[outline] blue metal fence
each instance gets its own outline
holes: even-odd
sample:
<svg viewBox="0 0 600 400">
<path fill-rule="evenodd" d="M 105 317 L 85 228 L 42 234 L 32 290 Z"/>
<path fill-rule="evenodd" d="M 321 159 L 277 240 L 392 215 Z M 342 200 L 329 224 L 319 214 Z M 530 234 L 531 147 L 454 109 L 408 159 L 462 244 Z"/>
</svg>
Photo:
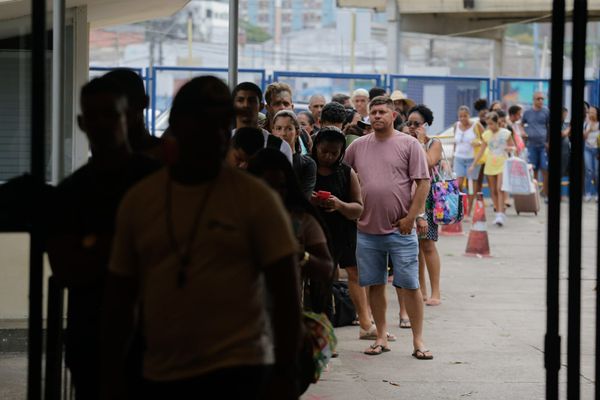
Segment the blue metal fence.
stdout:
<svg viewBox="0 0 600 400">
<path fill-rule="evenodd" d="M 356 89 L 361 88 L 368 90 L 374 86 L 383 87 L 383 79 L 381 75 L 375 74 L 326 73 L 297 72 L 285 71 L 275 71 L 271 80 L 275 81 L 288 83 L 292 88 L 294 92 L 294 101 L 300 103 L 307 103 L 313 94 L 319 94 L 324 95 L 329 101 L 334 93 L 345 93 L 349 94 Z"/>
<path fill-rule="evenodd" d="M 390 91 L 399 90 L 417 103 L 423 103 L 428 105 L 434 113 L 434 119 L 431 131 L 440 132 L 456 121 L 458 108 L 462 105 L 472 105 L 474 101 L 480 98 L 491 99 L 490 91 L 491 87 L 490 79 L 481 77 L 451 77 L 396 75 L 389 75 L 388 82 Z"/>
<path fill-rule="evenodd" d="M 199 75 L 213 75 L 227 81 L 228 75 L 228 69 L 224 68 L 206 68 L 184 67 L 154 67 L 151 72 L 152 89 L 151 94 L 151 107 L 153 111 L 151 114 L 151 132 L 154 134 L 161 134 L 168 119 L 168 113 L 166 113 L 170 107 L 173 98 L 178 89 L 186 82 L 192 78 Z M 250 81 L 256 83 L 264 90 L 267 83 L 265 70 L 259 69 L 240 69 L 239 72 L 240 81 Z M 157 119 L 161 122 L 157 128 Z"/>
<path fill-rule="evenodd" d="M 239 69 L 240 81 L 252 81 L 265 90 L 268 83 L 276 81 L 285 82 L 292 86 L 295 103 L 306 103 L 313 94 L 322 94 L 329 100 L 334 93 L 349 93 L 358 88 L 370 89 L 375 86 L 387 88 L 390 92 L 399 89 L 416 102 L 428 104 L 434 112 L 435 117 L 432 131 L 442 131 L 456 120 L 456 111 L 460 105 L 472 105 L 476 99 L 500 100 L 509 105 L 518 103 L 528 107 L 531 103 L 534 91 L 548 92 L 548 79 L 502 77 L 493 81 L 483 77 L 471 77 L 395 75 L 297 72 L 289 71 L 275 71 L 269 77 L 264 69 Z M 227 80 L 227 68 L 156 67 L 152 68 L 129 68 L 143 77 L 151 102 L 145 121 L 153 134 L 157 129 L 157 121 L 164 122 L 168 117 L 167 111 L 177 89 L 190 78 L 202 74 L 211 74 Z M 600 79 L 586 81 L 585 100 L 592 104 L 600 104 Z M 94 67 L 90 67 L 90 77 L 98 76 L 117 67 Z M 571 93 L 570 84 L 568 80 L 565 84 L 565 105 L 569 108 Z"/>
<path fill-rule="evenodd" d="M 495 80 L 497 99 L 508 105 L 519 104 L 526 107 L 532 105 L 533 94 L 539 91 L 545 93 L 549 93 L 549 80 L 545 79 L 501 77 Z M 598 104 L 599 98 L 599 88 L 600 80 L 587 80 L 584 93 L 584 99 L 592 104 Z M 564 100 L 563 105 L 569 108 L 571 103 L 571 81 L 565 81 L 564 86 Z"/>
</svg>

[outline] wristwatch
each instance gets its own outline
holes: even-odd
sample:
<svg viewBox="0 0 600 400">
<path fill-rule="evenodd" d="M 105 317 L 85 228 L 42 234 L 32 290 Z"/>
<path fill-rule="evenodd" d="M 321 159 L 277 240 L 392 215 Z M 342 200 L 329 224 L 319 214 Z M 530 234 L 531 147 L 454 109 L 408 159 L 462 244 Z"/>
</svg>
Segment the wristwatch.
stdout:
<svg viewBox="0 0 600 400">
<path fill-rule="evenodd" d="M 422 219 L 425 220 L 427 219 L 427 217 L 426 213 L 422 213 L 422 214 L 417 215 L 416 220 Z"/>
</svg>

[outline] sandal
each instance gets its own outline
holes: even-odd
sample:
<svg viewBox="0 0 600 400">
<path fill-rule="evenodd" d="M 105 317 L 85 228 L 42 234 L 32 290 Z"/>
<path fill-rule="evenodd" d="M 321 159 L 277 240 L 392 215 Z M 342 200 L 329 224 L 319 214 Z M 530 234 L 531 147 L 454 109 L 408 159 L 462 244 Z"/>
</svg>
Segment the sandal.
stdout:
<svg viewBox="0 0 600 400">
<path fill-rule="evenodd" d="M 364 350 L 364 354 L 369 355 L 379 355 L 385 352 L 387 352 L 391 351 L 391 349 L 385 346 L 379 344 L 372 344 L 365 352 Z"/>
<path fill-rule="evenodd" d="M 410 329 L 412 328 L 411 323 L 409 319 L 402 319 L 401 317 L 399 327 L 403 329 Z"/>
<path fill-rule="evenodd" d="M 359 338 L 361 340 L 377 340 L 377 331 L 375 325 L 371 325 L 373 326 L 367 331 L 367 330 L 360 329 Z M 396 336 L 388 332 L 387 335 L 387 340 L 391 342 L 393 342 L 397 340 Z"/>
<path fill-rule="evenodd" d="M 433 355 L 431 355 L 429 350 L 426 350 L 416 349 L 412 354 L 413 357 L 419 360 L 431 360 L 433 359 Z"/>
</svg>

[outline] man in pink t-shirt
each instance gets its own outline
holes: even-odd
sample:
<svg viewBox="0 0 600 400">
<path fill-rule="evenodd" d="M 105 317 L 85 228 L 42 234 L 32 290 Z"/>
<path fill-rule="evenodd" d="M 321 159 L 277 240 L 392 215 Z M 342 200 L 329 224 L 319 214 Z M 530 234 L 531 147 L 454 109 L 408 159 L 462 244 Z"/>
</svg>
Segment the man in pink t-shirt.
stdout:
<svg viewBox="0 0 600 400">
<path fill-rule="evenodd" d="M 347 150 L 345 160 L 357 173 L 360 179 L 364 204 L 364 211 L 358 223 L 357 259 L 360 285 L 370 287 L 369 293 L 370 303 L 377 330 L 377 341 L 366 350 L 365 354 L 376 355 L 389 351 L 386 318 L 387 301 L 385 294 L 387 279 L 387 262 L 389 253 L 394 268 L 393 283 L 397 290 L 402 290 L 413 331 L 414 356 L 419 359 L 432 359 L 431 353 L 425 348 L 422 336 L 423 326 L 423 302 L 419 286 L 418 255 L 418 241 L 415 229 L 415 219 L 423 212 L 430 185 L 429 175 L 425 152 L 416 139 L 394 130 L 393 123 L 397 115 L 391 99 L 385 95 L 373 99 L 369 105 L 369 116 L 374 133 L 357 139 Z"/>
</svg>

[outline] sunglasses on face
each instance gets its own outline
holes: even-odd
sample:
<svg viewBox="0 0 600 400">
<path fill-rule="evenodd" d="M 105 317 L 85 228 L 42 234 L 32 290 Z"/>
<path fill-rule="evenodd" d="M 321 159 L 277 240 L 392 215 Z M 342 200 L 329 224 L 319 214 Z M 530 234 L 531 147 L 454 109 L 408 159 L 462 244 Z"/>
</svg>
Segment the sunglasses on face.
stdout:
<svg viewBox="0 0 600 400">
<path fill-rule="evenodd" d="M 406 124 L 406 126 L 411 127 L 415 126 L 413 127 L 417 128 L 423 125 L 423 123 L 416 121 L 407 121 Z"/>
<path fill-rule="evenodd" d="M 539 97 L 534 100 L 544 100 L 544 98 L 543 97 Z"/>
</svg>

